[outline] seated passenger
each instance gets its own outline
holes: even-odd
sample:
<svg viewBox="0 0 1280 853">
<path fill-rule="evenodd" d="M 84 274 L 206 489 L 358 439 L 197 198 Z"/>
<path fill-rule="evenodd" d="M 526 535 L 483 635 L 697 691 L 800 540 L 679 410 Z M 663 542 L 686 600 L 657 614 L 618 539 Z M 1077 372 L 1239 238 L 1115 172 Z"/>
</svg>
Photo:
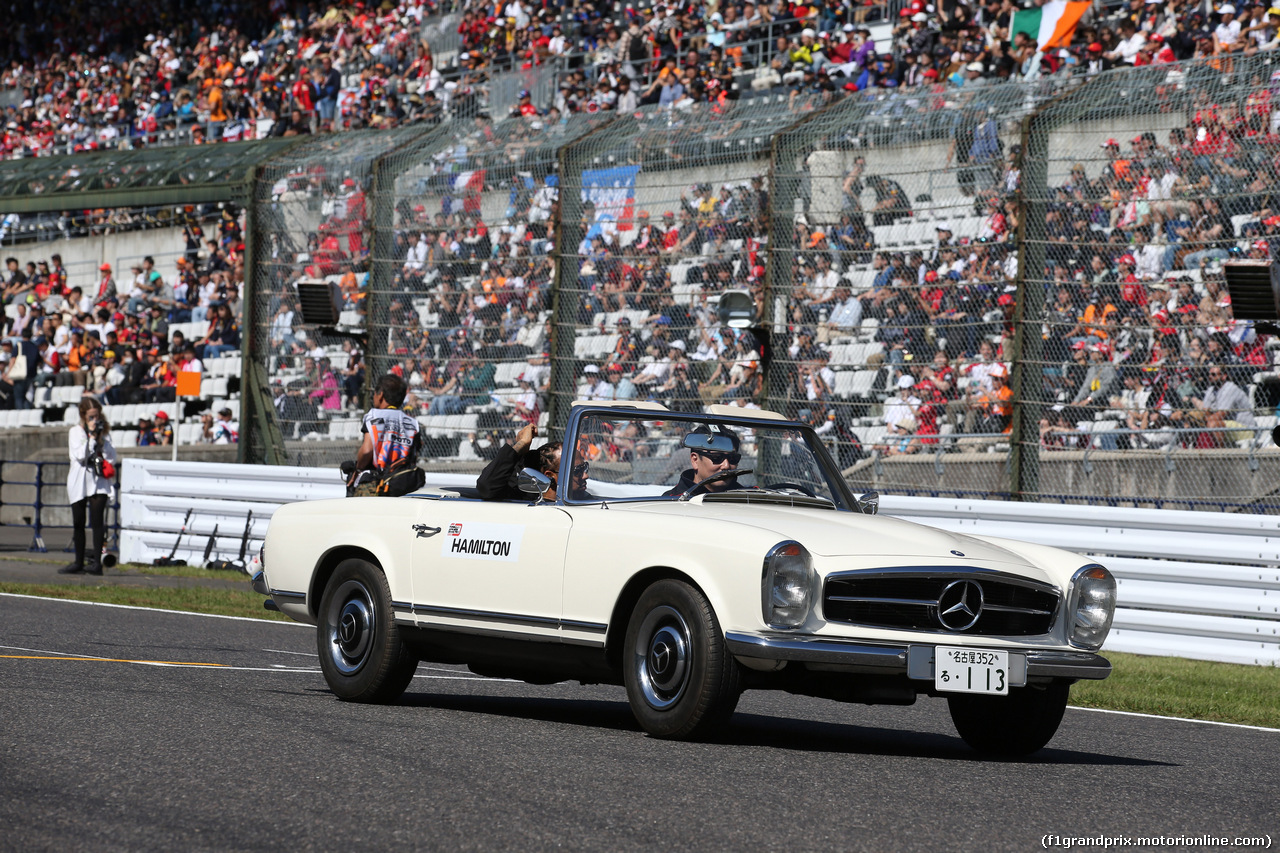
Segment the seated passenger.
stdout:
<svg viewBox="0 0 1280 853">
<path fill-rule="evenodd" d="M 747 488 L 738 482 L 736 473 L 694 489 L 693 486 L 719 473 L 736 470 L 740 459 L 740 440 L 736 433 L 722 424 L 699 425 L 687 435 L 683 443 L 690 451 L 691 468 L 683 471 L 677 485 L 665 492 L 663 497 L 677 497 L 690 490 L 689 498 L 705 493 Z"/>
<path fill-rule="evenodd" d="M 364 436 L 355 461 L 344 463 L 343 470 L 347 476 L 348 496 L 399 496 L 411 493 L 424 484 L 424 472 L 417 467 L 417 458 L 421 445 L 420 427 L 416 419 L 401 410 L 407 391 L 404 380 L 392 374 L 387 374 L 380 378 L 373 396 L 373 408 L 364 415 L 361 429 Z"/>
<path fill-rule="evenodd" d="M 543 496 L 545 500 L 554 500 L 556 480 L 559 470 L 562 446 L 561 442 L 549 442 L 536 449 L 530 449 L 537 430 L 535 424 L 527 424 L 517 434 L 513 444 L 504 445 L 498 449 L 497 455 L 483 470 L 477 480 L 476 488 L 482 500 L 495 501 L 514 499 L 527 500 L 529 496 L 518 489 L 518 473 L 524 468 L 533 468 L 550 478 L 552 483 Z"/>
</svg>

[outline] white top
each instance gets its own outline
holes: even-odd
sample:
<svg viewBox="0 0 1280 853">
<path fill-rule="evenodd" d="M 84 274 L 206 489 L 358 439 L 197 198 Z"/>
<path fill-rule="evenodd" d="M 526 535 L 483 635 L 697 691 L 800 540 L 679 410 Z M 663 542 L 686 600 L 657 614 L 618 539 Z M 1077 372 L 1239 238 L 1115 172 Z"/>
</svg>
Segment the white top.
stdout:
<svg viewBox="0 0 1280 853">
<path fill-rule="evenodd" d="M 109 501 L 114 500 L 115 494 L 114 480 L 95 475 L 85 464 L 88 456 L 96 447 L 96 440 L 90 438 L 83 426 L 77 424 L 69 431 L 69 452 L 70 464 L 67 484 L 68 502 L 73 504 L 95 494 L 106 494 Z M 109 434 L 103 434 L 103 457 L 114 465 L 117 460 L 116 452 L 110 441 Z"/>
</svg>

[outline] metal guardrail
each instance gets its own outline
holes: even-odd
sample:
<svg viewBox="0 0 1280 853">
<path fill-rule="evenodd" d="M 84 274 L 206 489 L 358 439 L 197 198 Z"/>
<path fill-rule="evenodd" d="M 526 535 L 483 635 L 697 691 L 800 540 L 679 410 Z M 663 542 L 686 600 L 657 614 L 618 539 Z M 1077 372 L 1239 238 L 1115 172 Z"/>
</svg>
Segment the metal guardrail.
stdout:
<svg viewBox="0 0 1280 853">
<path fill-rule="evenodd" d="M 32 540 L 27 550 L 34 553 L 47 553 L 48 548 L 44 540 L 44 534 L 47 529 L 71 529 L 73 525 L 46 521 L 43 516 L 46 510 L 70 510 L 70 503 L 45 501 L 43 495 L 45 487 L 57 488 L 65 495 L 65 470 L 70 464 L 66 462 L 39 462 L 15 460 L 0 460 L 0 510 L 6 507 L 30 507 L 31 515 L 19 515 L 23 520 L 22 524 L 0 521 L 0 525 L 30 527 L 32 531 Z M 108 505 L 106 514 L 107 528 L 106 550 L 114 551 L 120 540 L 121 522 L 119 491 L 117 487 L 117 499 Z M 31 487 L 34 491 L 33 500 L 27 501 L 6 499 L 4 495 L 11 493 L 12 488 Z M 12 479 L 8 476 L 12 466 L 34 467 L 33 479 Z M 64 471 L 60 478 L 48 478 L 45 473 L 47 467 L 58 467 Z M 72 547 L 69 543 L 64 550 L 70 551 Z"/>
<path fill-rule="evenodd" d="M 1003 537 L 1076 551 L 1097 558 L 1117 576 L 1119 605 L 1105 650 L 1261 665 L 1280 665 L 1280 516 L 1121 508 L 1106 508 L 1037 503 L 885 496 L 880 500 L 882 513 L 962 533 Z"/>
<path fill-rule="evenodd" d="M 884 514 L 963 533 L 1004 537 L 1085 553 L 1101 560 L 1118 578 L 1120 604 L 1106 650 L 1255 664 L 1280 665 L 1280 516 L 1192 512 L 884 495 L 880 506 Z M 170 551 L 187 509 L 196 509 L 177 554 L 197 563 L 216 523 L 220 539 L 214 551 L 225 558 L 235 557 L 248 510 L 254 513 L 251 543 L 260 542 L 272 512 L 285 502 L 340 497 L 345 490 L 333 469 L 196 463 L 127 459 L 123 466 L 121 559 L 144 563 Z M 428 473 L 432 486 L 472 485 L 472 475 Z"/>
</svg>

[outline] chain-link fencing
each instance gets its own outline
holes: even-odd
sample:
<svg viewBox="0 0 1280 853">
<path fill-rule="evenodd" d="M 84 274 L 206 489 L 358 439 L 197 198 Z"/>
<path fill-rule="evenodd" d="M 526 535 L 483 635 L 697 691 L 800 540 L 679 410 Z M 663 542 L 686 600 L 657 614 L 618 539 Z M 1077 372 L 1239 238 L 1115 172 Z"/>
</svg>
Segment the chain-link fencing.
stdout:
<svg viewBox="0 0 1280 853">
<path fill-rule="evenodd" d="M 1038 83 L 970 88 L 937 87 L 848 98 L 776 139 L 768 277 L 775 341 L 769 379 L 769 406 L 813 424 L 831 445 L 832 453 L 856 485 L 896 492 L 940 488 L 1000 494 L 1008 491 L 1007 401 L 997 397 L 1009 376 L 993 366 L 1012 357 L 1012 314 L 1016 276 L 1017 206 L 1012 163 L 1019 153 L 1023 121 L 1046 95 Z"/>
<path fill-rule="evenodd" d="M 1273 112 L 1279 90 L 1263 60 L 1237 56 L 1232 64 L 1207 62 L 983 86 L 833 95 L 792 93 L 696 105 L 493 121 L 483 114 L 418 135 L 351 134 L 274 163 L 259 179 L 254 340 L 263 342 L 263 366 L 288 384 L 306 374 L 306 351 L 362 344 L 304 339 L 307 331 L 276 316 L 288 310 L 289 284 L 309 272 L 347 283 L 347 309 L 369 337 L 367 379 L 389 369 L 405 374 L 425 425 L 430 459 L 480 462 L 511 430 L 532 419 L 556 432 L 574 399 L 654 399 L 684 411 L 718 403 L 762 405 L 814 423 L 855 485 L 897 492 L 1225 509 L 1266 507 L 1280 477 L 1280 455 L 1262 441 L 1280 399 L 1271 340 L 1232 318 L 1222 282 L 1221 264 L 1237 256 L 1269 260 L 1279 227 Z M 722 325 L 716 303 L 726 289 L 752 294 L 761 321 L 744 333 Z M 295 415 L 280 419 L 293 456 L 323 419 Z M 349 225 L 348 178 L 368 197 L 365 222 Z M 340 435 L 358 438 L 358 400 L 346 393 Z"/>
<path fill-rule="evenodd" d="M 781 95 L 674 108 L 648 107 L 622 117 L 564 151 L 558 294 L 555 316 L 556 361 L 551 392 L 558 423 L 573 399 L 650 399 L 687 412 L 712 403 L 759 405 L 764 391 L 765 334 L 722 326 L 716 313 L 719 296 L 727 290 L 749 290 L 763 313 L 770 212 L 771 139 L 777 134 L 813 115 L 827 103 L 823 95 Z"/>
<path fill-rule="evenodd" d="M 424 455 L 432 460 L 477 460 L 525 423 L 548 423 L 545 398 L 550 377 L 549 320 L 552 308 L 560 185 L 556 152 L 609 119 L 584 113 L 564 119 L 516 117 L 495 121 L 484 115 L 401 147 L 379 163 L 373 201 L 379 217 L 368 299 L 369 367 L 377 375 L 391 370 L 403 376 L 425 432 Z"/>
<path fill-rule="evenodd" d="M 373 239 L 370 203 L 374 164 L 379 156 L 414 139 L 447 131 L 420 124 L 394 130 L 345 133 L 314 137 L 260 168 L 255 184 L 250 279 L 246 288 L 244 386 L 249 403 L 243 438 L 249 444 L 244 458 L 307 465 L 335 464 L 352 457 L 360 439 L 360 418 L 364 401 L 364 315 Z M 338 287 L 342 304 L 338 326 L 305 323 L 300 310 L 297 285 L 303 282 L 330 282 Z"/>
<path fill-rule="evenodd" d="M 1235 259 L 1271 260 L 1280 228 L 1276 146 L 1280 81 L 1264 56 L 1238 56 L 1172 66 L 1150 66 L 1097 76 L 1071 96 L 1047 105 L 1030 125 L 1022 168 L 1025 270 L 1019 291 L 1024 335 L 1015 430 L 1019 463 L 1011 478 L 1011 491 L 1039 499 L 1214 508 L 1273 504 L 1280 466 L 1268 439 L 1280 393 L 1272 366 L 1277 341 L 1257 334 L 1251 323 L 1234 321 L 1223 281 L 1223 263 Z"/>
</svg>

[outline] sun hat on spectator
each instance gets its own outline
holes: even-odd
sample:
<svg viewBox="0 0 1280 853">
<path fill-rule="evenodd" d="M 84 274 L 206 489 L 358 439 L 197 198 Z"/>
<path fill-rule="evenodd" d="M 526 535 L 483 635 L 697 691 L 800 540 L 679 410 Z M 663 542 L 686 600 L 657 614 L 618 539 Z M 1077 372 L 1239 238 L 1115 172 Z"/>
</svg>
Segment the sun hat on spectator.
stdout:
<svg viewBox="0 0 1280 853">
<path fill-rule="evenodd" d="M 672 340 L 668 345 L 668 349 L 677 349 L 684 353 L 687 349 L 687 346 L 684 340 L 680 339 Z"/>
<path fill-rule="evenodd" d="M 922 12 L 914 14 L 911 18 L 912 22 L 922 23 L 928 20 L 928 15 Z"/>
<path fill-rule="evenodd" d="M 1258 240 L 1253 243 L 1252 249 L 1256 250 L 1265 251 L 1269 251 L 1269 245 L 1266 241 L 1262 240 Z"/>
<path fill-rule="evenodd" d="M 104 263 L 99 267 L 99 271 L 111 271 L 112 268 L 110 264 Z"/>
<path fill-rule="evenodd" d="M 843 25 L 842 30 L 845 33 L 852 33 L 856 30 L 852 23 L 847 23 Z"/>
<path fill-rule="evenodd" d="M 810 236 L 808 246 L 809 248 L 813 248 L 826 237 L 825 233 L 821 231 L 815 231 Z"/>
<path fill-rule="evenodd" d="M 904 374 L 899 377 L 896 383 L 896 387 L 899 389 L 906 389 L 910 388 L 915 384 L 912 376 L 908 374 Z"/>
<path fill-rule="evenodd" d="M 922 77 L 928 79 L 938 79 L 939 75 L 937 69 L 933 68 L 928 68 L 922 73 Z"/>
<path fill-rule="evenodd" d="M 583 368 L 583 372 L 589 374 L 595 374 L 600 372 L 599 367 L 594 364 L 588 364 Z"/>
<path fill-rule="evenodd" d="M 169 420 L 169 416 L 166 411 L 160 410 L 155 416 L 155 420 L 160 421 L 165 421 Z"/>
<path fill-rule="evenodd" d="M 925 275 L 925 281 L 931 283 L 936 282 L 938 278 L 938 273 L 934 270 L 928 270 Z"/>
<path fill-rule="evenodd" d="M 951 224 L 946 220 L 940 221 L 935 225 L 935 231 L 942 232 L 953 233 Z"/>
<path fill-rule="evenodd" d="M 1235 14 L 1237 9 L 1231 4 L 1225 4 L 1221 6 L 1217 10 L 1219 14 Z"/>
<path fill-rule="evenodd" d="M 983 63 L 979 61 L 975 61 L 970 63 L 966 66 L 966 70 L 970 72 L 976 72 L 981 73 L 984 69 Z"/>
<path fill-rule="evenodd" d="M 1100 148 L 1104 149 L 1117 148 L 1117 150 L 1120 146 L 1119 142 L 1114 138 L 1108 138 L 1104 143 L 1100 144 Z"/>
</svg>

